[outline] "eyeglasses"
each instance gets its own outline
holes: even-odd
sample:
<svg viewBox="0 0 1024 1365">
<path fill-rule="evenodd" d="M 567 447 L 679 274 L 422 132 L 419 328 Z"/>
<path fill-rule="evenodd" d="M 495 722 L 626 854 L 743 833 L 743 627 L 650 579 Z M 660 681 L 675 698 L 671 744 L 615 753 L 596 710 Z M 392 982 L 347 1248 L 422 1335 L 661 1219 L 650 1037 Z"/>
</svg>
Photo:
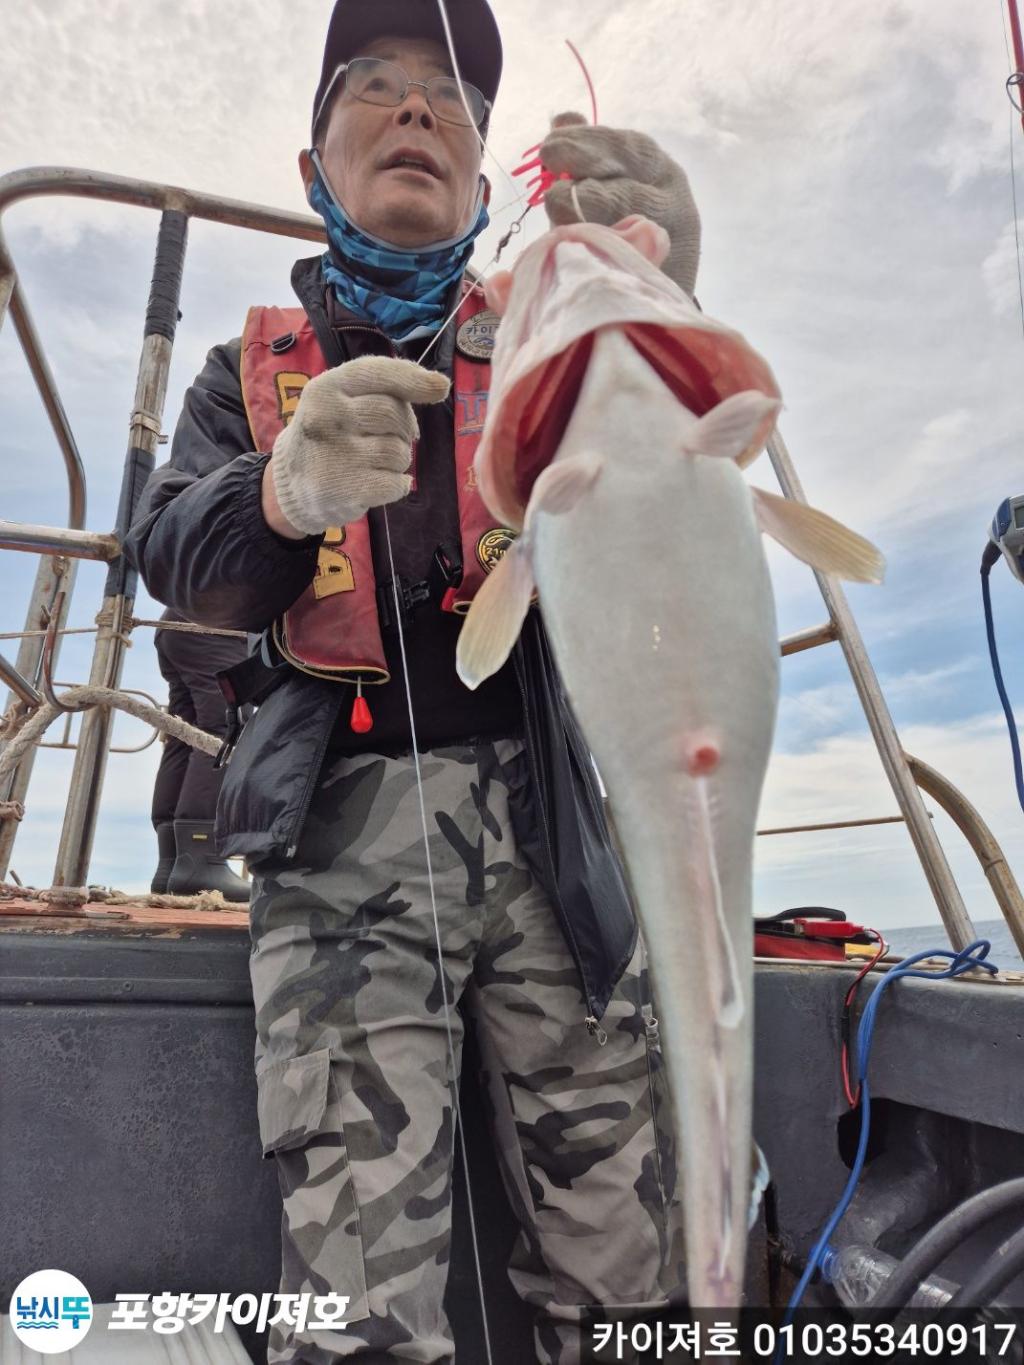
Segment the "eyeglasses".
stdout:
<svg viewBox="0 0 1024 1365">
<path fill-rule="evenodd" d="M 423 88 L 428 105 L 436 116 L 443 121 L 467 127 L 480 126 L 491 107 L 480 90 L 465 81 L 461 83 L 452 76 L 436 76 L 425 82 L 411 81 L 404 69 L 395 63 L 376 57 L 359 57 L 337 67 L 317 110 L 313 125 L 317 128 L 340 77 L 346 76 L 346 88 L 356 99 L 379 106 L 396 107 L 403 103 L 411 87 Z"/>
</svg>

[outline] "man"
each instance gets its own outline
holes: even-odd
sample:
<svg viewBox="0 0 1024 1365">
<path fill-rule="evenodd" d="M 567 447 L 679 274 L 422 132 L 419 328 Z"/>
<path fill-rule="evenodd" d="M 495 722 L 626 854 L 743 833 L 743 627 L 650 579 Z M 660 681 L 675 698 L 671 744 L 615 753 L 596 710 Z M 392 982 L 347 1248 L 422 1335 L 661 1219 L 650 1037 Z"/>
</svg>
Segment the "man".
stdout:
<svg viewBox="0 0 1024 1365">
<path fill-rule="evenodd" d="M 459 89 L 434 0 L 338 0 L 329 27 L 309 149 L 299 159 L 307 195 L 328 226 L 328 255 L 298 262 L 291 277 L 303 311 L 252 310 L 242 340 L 215 349 L 186 399 L 169 465 L 152 476 L 128 547 L 151 592 L 203 623 L 265 632 L 261 666 L 241 686 L 261 703 L 234 751 L 217 814 L 222 851 L 246 854 L 255 872 L 251 923 L 259 1118 L 265 1156 L 275 1155 L 284 1202 L 281 1292 L 347 1295 L 345 1327 L 277 1324 L 271 1330 L 270 1365 L 451 1360 L 454 1348 L 442 1304 L 448 1260 L 455 1099 L 465 1015 L 476 1029 L 499 1162 L 522 1233 L 509 1276 L 537 1313 L 537 1359 L 575 1365 L 586 1348 L 588 1318 L 606 1308 L 627 1319 L 681 1300 L 681 1238 L 670 1146 L 655 1131 L 665 1101 L 644 959 L 584 748 L 565 703 L 535 611 L 509 664 L 472 694 L 454 674 L 459 613 L 512 533 L 489 522 L 469 471 L 488 385 L 482 298 L 461 289 L 473 241 L 487 221 L 480 143 L 501 77 L 501 42 L 486 0 L 446 0 L 463 87 Z M 548 196 L 550 215 L 615 221 L 635 210 L 657 217 L 672 234 L 675 277 L 692 290 L 700 228 L 683 172 L 643 135 L 569 127 L 545 143 L 546 164 L 576 178 Z M 486 1200 L 476 1193 L 477 1229 L 486 1234 Z"/>
<path fill-rule="evenodd" d="M 212 757 L 167 734 L 153 790 L 151 816 L 158 843 L 158 864 L 150 892 L 189 895 L 216 889 L 229 901 L 248 902 L 250 887 L 216 852 L 214 840 L 214 815 L 224 771 L 216 766 Z M 160 671 L 169 688 L 168 711 L 213 735 L 225 735 L 225 701 L 215 675 L 241 662 L 248 653 L 245 639 L 165 629 L 157 629 L 154 640 Z M 185 620 L 181 614 L 168 607 L 160 620 L 174 624 Z"/>
</svg>

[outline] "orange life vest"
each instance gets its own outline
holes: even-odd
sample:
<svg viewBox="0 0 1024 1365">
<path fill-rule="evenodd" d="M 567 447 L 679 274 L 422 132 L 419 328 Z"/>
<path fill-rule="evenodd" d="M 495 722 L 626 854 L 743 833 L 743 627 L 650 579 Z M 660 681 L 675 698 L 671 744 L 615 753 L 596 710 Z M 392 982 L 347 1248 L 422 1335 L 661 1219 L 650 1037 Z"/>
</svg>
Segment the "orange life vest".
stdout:
<svg viewBox="0 0 1024 1365">
<path fill-rule="evenodd" d="M 381 634 L 369 525 L 366 516 L 344 527 L 327 529 L 312 583 L 273 628 L 273 638 L 282 655 L 298 669 L 337 681 L 385 684 L 390 679 Z M 253 307 L 249 310 L 243 334 L 241 365 L 242 394 L 256 450 L 269 453 L 278 434 L 294 415 L 306 382 L 329 368 L 311 324 L 302 308 Z M 463 570 L 460 582 L 443 593 L 442 610 L 465 614 L 478 588 L 517 534 L 497 524 L 479 495 L 472 464 L 486 417 L 490 378 L 489 358 L 473 358 L 457 349 L 454 362 L 455 456 Z M 469 286 L 454 324 L 460 329 L 486 308 L 481 290 Z"/>
</svg>

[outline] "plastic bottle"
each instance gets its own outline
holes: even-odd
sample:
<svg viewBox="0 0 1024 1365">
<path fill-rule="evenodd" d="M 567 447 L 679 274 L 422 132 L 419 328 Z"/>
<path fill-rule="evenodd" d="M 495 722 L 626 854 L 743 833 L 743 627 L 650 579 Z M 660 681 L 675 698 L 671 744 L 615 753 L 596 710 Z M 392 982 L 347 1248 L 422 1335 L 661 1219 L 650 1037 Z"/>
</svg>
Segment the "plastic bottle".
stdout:
<svg viewBox="0 0 1024 1365">
<path fill-rule="evenodd" d="M 868 1306 L 880 1287 L 890 1276 L 899 1263 L 894 1257 L 874 1247 L 853 1243 L 836 1250 L 830 1247 L 823 1258 L 821 1270 L 823 1280 L 832 1285 L 841 1301 L 849 1307 Z M 931 1275 L 918 1286 L 907 1307 L 938 1309 L 946 1305 L 959 1288 L 957 1284 L 935 1275 Z"/>
</svg>

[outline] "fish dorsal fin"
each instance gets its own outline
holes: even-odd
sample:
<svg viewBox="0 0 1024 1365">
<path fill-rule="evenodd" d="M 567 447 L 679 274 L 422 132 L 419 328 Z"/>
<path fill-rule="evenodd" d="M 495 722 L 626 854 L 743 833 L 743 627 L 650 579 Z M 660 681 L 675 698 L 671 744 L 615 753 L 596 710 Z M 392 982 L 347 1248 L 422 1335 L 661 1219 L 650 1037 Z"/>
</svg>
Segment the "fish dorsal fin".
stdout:
<svg viewBox="0 0 1024 1365">
<path fill-rule="evenodd" d="M 532 568 L 526 547 L 520 539 L 508 549 L 475 595 L 459 635 L 456 654 L 456 670 L 463 683 L 472 690 L 498 670 L 506 661 L 517 639 L 534 590 Z"/>
<path fill-rule="evenodd" d="M 821 511 L 798 502 L 753 487 L 755 513 L 761 530 L 781 544 L 795 556 L 815 569 L 852 581 L 880 584 L 884 578 L 885 560 L 879 550 L 870 542 Z"/>
<path fill-rule="evenodd" d="M 685 453 L 737 460 L 757 443 L 763 445 L 772 429 L 781 405 L 779 400 L 752 389 L 741 392 L 723 400 L 697 421 L 687 434 L 683 446 Z"/>
<path fill-rule="evenodd" d="M 534 483 L 525 517 L 525 527 L 529 526 L 535 513 L 541 511 L 552 514 L 561 514 L 570 510 L 600 475 L 604 466 L 604 458 L 595 454 L 582 454 L 555 460 L 544 469 Z"/>
</svg>

